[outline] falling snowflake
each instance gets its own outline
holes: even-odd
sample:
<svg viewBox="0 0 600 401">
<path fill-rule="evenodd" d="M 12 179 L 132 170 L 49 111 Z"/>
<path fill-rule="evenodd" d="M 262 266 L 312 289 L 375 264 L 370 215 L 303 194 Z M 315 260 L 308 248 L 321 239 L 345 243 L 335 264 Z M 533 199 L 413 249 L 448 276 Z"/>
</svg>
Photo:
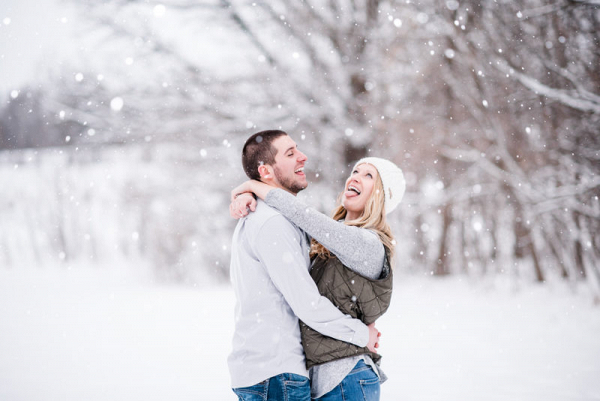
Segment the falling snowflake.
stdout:
<svg viewBox="0 0 600 401">
<path fill-rule="evenodd" d="M 116 112 L 121 111 L 124 105 L 124 100 L 120 97 L 116 97 L 111 100 L 110 105 L 111 109 Z"/>
</svg>

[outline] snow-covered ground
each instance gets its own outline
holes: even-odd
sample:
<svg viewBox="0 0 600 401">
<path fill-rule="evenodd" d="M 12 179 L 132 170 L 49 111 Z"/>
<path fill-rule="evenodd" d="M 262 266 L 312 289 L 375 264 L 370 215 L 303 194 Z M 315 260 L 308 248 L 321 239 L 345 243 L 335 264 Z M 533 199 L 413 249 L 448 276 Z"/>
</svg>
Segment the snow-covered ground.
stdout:
<svg viewBox="0 0 600 401">
<path fill-rule="evenodd" d="M 195 288 L 152 283 L 120 272 L 116 269 L 81 268 L 76 269 L 0 270 L 0 401 L 28 400 L 236 400 L 229 387 L 226 357 L 229 351 L 232 328 L 233 294 L 228 287 Z M 518 291 L 496 283 L 471 282 L 465 278 L 440 279 L 398 276 L 392 308 L 381 320 L 383 366 L 390 379 L 382 388 L 382 400 L 396 401 L 511 400 L 568 401 L 600 400 L 600 309 L 583 290 L 575 294 L 563 284 L 523 287 Z"/>
</svg>

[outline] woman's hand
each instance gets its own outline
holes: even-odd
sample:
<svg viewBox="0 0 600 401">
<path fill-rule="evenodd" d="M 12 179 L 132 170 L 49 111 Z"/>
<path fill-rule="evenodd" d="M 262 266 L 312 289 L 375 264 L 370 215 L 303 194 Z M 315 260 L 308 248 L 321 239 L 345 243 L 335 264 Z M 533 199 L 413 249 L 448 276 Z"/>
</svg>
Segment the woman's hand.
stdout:
<svg viewBox="0 0 600 401">
<path fill-rule="evenodd" d="M 230 204 L 229 208 L 231 217 L 237 219 L 243 218 L 248 215 L 250 211 L 255 211 L 257 202 L 251 193 L 247 192 L 238 195 Z"/>
<path fill-rule="evenodd" d="M 260 183 L 258 181 L 248 180 L 238 186 L 231 191 L 230 215 L 232 218 L 239 219 L 248 215 L 250 211 L 255 211 L 257 202 L 252 193 L 256 190 L 256 186 Z"/>
</svg>

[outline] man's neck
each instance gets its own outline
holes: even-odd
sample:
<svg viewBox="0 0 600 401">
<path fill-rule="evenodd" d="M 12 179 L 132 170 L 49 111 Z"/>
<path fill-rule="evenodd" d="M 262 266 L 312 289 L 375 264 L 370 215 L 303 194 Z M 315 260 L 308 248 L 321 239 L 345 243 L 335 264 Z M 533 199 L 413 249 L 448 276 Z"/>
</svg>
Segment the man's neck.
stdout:
<svg viewBox="0 0 600 401">
<path fill-rule="evenodd" d="M 298 194 L 291 191 L 287 188 L 272 180 L 262 180 L 261 178 L 261 182 L 275 188 L 281 189 L 295 196 Z"/>
</svg>

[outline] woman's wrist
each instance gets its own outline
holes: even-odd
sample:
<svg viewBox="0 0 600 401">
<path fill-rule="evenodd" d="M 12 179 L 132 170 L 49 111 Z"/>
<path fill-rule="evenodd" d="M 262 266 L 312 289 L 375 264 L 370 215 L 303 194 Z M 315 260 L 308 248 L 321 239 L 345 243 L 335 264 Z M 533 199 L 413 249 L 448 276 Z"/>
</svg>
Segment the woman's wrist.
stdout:
<svg viewBox="0 0 600 401">
<path fill-rule="evenodd" d="M 271 186 L 260 181 L 254 180 L 250 181 L 249 180 L 251 190 L 257 197 L 263 200 L 265 200 L 265 199 L 270 191 L 275 188 Z"/>
<path fill-rule="evenodd" d="M 256 196 L 253 192 L 242 192 L 237 194 L 236 194 L 234 199 L 238 199 L 236 198 L 246 195 L 253 197 L 254 199 L 258 198 Z"/>
<path fill-rule="evenodd" d="M 239 185 L 231 191 L 231 201 L 235 200 L 236 198 L 242 194 L 246 193 L 250 193 L 251 191 L 249 183 L 249 181 L 247 181 Z"/>
</svg>

